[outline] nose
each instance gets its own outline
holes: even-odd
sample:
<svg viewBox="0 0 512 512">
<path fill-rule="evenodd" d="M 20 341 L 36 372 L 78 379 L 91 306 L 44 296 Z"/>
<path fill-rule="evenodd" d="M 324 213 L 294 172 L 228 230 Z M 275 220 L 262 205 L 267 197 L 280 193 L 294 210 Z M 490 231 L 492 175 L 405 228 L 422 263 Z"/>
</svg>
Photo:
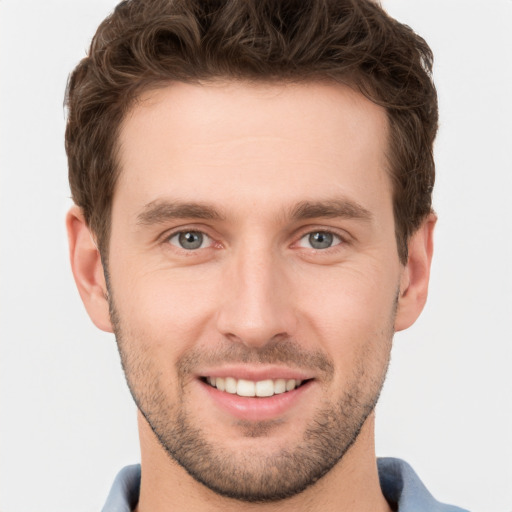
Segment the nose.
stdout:
<svg viewBox="0 0 512 512">
<path fill-rule="evenodd" d="M 251 348 L 262 348 L 267 344 L 278 339 L 293 336 L 297 325 L 292 288 L 287 276 L 286 267 L 286 258 L 282 255 L 276 254 L 267 247 L 255 248 L 255 244 L 247 244 L 250 246 L 242 247 L 233 254 L 227 266 L 217 318 L 217 327 L 221 334 L 232 341 L 240 342 Z"/>
</svg>

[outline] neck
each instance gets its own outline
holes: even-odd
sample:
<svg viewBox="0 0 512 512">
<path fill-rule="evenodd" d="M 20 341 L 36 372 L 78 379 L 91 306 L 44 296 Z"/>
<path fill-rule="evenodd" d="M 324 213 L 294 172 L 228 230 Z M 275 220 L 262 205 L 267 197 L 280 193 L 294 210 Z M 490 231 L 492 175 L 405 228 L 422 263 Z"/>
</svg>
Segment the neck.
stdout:
<svg viewBox="0 0 512 512">
<path fill-rule="evenodd" d="M 318 511 L 325 512 L 392 512 L 382 493 L 379 482 L 374 445 L 374 414 L 370 414 L 357 439 L 341 460 L 323 477 L 303 492 L 290 498 L 273 503 L 247 503 L 220 496 L 196 481 L 180 466 L 167 455 L 144 418 L 139 412 L 139 429 L 141 444 L 141 463 L 142 471 L 140 497 L 136 512 L 166 512 L 170 510 L 177 511 L 197 512 L 207 510 L 211 512 L 314 512 Z"/>
</svg>

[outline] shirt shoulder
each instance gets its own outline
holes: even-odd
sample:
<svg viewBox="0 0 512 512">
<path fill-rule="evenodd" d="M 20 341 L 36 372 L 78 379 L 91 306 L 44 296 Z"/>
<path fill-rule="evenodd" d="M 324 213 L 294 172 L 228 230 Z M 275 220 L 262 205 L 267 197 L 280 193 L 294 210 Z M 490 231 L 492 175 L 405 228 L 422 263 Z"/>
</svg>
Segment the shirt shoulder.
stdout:
<svg viewBox="0 0 512 512">
<path fill-rule="evenodd" d="M 132 512 L 135 508 L 139 500 L 140 488 L 141 469 L 140 464 L 135 464 L 123 468 L 118 474 L 115 479 L 102 512 Z"/>
<path fill-rule="evenodd" d="M 436 500 L 421 481 L 410 465 L 401 459 L 393 458 L 379 458 L 377 461 L 378 465 L 379 477 L 382 491 L 385 497 L 392 507 L 399 512 L 470 512 L 468 510 L 451 505 L 441 503 Z"/>
<path fill-rule="evenodd" d="M 392 507 L 399 512 L 470 512 L 465 509 L 450 505 L 440 503 L 434 498 L 421 481 L 409 464 L 402 460 L 394 458 L 379 458 L 377 462 L 380 482 L 383 494 Z M 140 464 L 123 467 L 116 477 L 102 512 L 131 512 L 136 506 L 139 498 L 141 470 Z"/>
</svg>

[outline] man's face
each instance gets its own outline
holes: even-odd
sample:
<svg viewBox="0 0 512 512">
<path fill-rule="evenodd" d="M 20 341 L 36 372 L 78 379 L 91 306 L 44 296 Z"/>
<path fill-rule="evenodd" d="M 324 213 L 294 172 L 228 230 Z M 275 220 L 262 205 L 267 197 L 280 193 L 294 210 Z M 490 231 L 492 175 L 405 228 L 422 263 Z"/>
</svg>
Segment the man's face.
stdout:
<svg viewBox="0 0 512 512">
<path fill-rule="evenodd" d="M 120 134 L 120 175 L 113 202 L 109 263 L 109 289 L 112 318 L 128 383 L 137 405 L 166 451 L 197 480 L 221 494 L 248 501 L 276 500 L 300 492 L 331 469 L 354 442 L 376 403 L 388 365 L 402 268 L 397 255 L 390 180 L 386 169 L 387 125 L 385 111 L 345 86 L 320 84 L 296 85 L 259 85 L 218 83 L 205 86 L 177 84 L 145 94 L 126 118 Z"/>
</svg>

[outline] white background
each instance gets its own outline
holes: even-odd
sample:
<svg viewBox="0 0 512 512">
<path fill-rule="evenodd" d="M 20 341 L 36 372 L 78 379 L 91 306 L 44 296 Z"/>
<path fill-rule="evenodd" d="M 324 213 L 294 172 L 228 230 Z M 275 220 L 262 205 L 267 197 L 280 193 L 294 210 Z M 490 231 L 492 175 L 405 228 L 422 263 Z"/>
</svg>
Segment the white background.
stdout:
<svg viewBox="0 0 512 512">
<path fill-rule="evenodd" d="M 510 328 L 512 316 L 512 99 L 512 0 L 383 0 L 389 13 L 410 25 L 428 40 L 436 55 L 435 75 L 440 97 L 441 127 L 436 146 L 438 176 L 434 203 L 439 216 L 430 298 L 423 315 L 412 329 L 396 337 L 393 361 L 377 415 L 377 454 L 399 456 L 410 462 L 436 498 L 480 512 L 512 512 L 512 355 Z M 0 504 L 1 512 L 86 512 L 100 510 L 117 470 L 139 459 L 134 406 L 125 385 L 113 337 L 95 330 L 82 307 L 68 266 L 64 216 L 70 204 L 63 139 L 65 116 L 62 105 L 67 74 L 83 55 L 97 25 L 115 4 L 112 0 L 0 0 L 0 170 L 0 222 L 1 429 Z"/>
</svg>

